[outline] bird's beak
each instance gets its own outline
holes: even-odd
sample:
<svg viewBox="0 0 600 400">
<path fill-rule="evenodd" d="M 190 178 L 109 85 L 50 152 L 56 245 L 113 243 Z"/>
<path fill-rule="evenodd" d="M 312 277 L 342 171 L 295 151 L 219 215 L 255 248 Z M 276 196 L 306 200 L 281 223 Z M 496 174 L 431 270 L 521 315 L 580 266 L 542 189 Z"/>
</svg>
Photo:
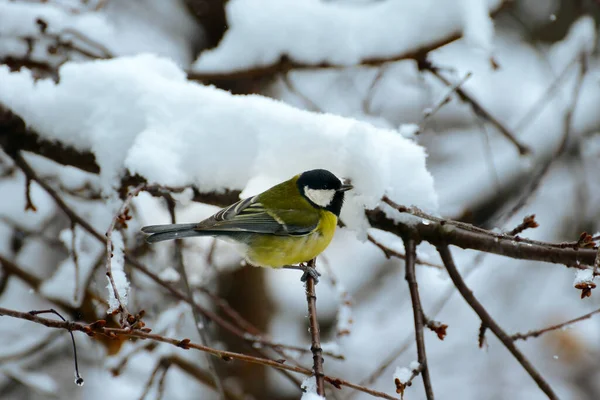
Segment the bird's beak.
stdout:
<svg viewBox="0 0 600 400">
<path fill-rule="evenodd" d="M 340 192 L 344 192 L 353 189 L 353 186 L 349 184 L 344 184 L 337 190 Z"/>
</svg>

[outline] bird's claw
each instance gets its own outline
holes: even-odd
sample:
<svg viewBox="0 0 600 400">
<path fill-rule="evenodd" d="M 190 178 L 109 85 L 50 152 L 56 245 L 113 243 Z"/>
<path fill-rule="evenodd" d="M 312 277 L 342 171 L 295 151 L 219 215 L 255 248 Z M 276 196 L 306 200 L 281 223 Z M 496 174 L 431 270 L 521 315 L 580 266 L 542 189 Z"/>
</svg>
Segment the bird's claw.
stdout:
<svg viewBox="0 0 600 400">
<path fill-rule="evenodd" d="M 301 278 L 301 282 L 306 282 L 309 276 L 310 276 L 314 279 L 315 283 L 315 284 L 319 282 L 319 278 L 321 275 L 315 268 L 308 266 L 303 266 L 302 271 L 303 269 L 303 274 Z"/>
</svg>

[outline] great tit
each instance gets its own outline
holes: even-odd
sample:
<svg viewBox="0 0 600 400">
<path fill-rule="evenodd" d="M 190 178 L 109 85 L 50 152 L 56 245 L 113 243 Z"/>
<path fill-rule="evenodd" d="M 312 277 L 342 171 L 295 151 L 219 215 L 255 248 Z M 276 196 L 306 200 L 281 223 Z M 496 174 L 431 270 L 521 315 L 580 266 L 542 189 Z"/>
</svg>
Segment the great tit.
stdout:
<svg viewBox="0 0 600 400">
<path fill-rule="evenodd" d="M 332 173 L 321 168 L 304 172 L 253 197 L 241 200 L 221 210 L 212 216 L 198 223 L 143 226 L 142 231 L 147 234 L 146 241 L 152 243 L 167 240 L 198 236 L 210 236 L 236 243 L 239 252 L 251 265 L 276 268 L 280 267 L 300 269 L 305 272 L 303 280 L 310 274 L 317 278 L 316 272 L 309 267 L 301 264 L 311 260 L 324 251 L 331 241 L 334 234 L 346 191 L 352 189 L 352 185 L 344 184 Z"/>
</svg>

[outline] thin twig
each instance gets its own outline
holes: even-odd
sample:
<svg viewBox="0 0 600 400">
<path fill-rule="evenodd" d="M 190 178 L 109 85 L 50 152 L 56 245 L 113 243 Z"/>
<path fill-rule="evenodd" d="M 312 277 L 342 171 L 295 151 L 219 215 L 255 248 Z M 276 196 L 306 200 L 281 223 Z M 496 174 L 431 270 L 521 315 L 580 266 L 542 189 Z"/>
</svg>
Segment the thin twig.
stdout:
<svg viewBox="0 0 600 400">
<path fill-rule="evenodd" d="M 518 211 L 526 205 L 531 196 L 535 193 L 555 162 L 559 159 L 567 149 L 572 130 L 572 120 L 581 91 L 583 81 L 587 72 L 587 61 L 586 57 L 583 53 L 579 59 L 580 63 L 580 67 L 574 89 L 572 102 L 566 112 L 563 124 L 563 134 L 559 143 L 553 154 L 547 158 L 539 171 L 533 177 L 523 194 L 514 206 L 508 211 L 504 217 L 505 220 L 512 218 Z"/>
<path fill-rule="evenodd" d="M 414 335 L 409 335 L 404 340 L 400 346 L 389 356 L 366 378 L 359 382 L 363 385 L 370 385 L 385 372 L 390 365 L 407 350 L 409 346 L 414 340 L 412 337 Z M 441 295 L 431 311 L 432 318 L 436 318 L 443 308 L 448 302 L 453 295 L 456 288 L 452 285 L 447 287 L 445 293 Z M 476 257 L 473 263 L 465 273 L 465 279 L 472 272 L 474 271 L 476 266 L 480 263 L 479 257 Z M 348 400 L 358 393 L 354 392 L 348 396 Z M 428 320 L 426 316 L 424 316 L 425 320 Z M 487 253 L 478 253 L 482 255 Z"/>
<path fill-rule="evenodd" d="M 198 381 L 212 388 L 215 388 L 215 384 L 213 378 L 209 372 L 197 366 L 193 363 L 182 357 L 176 355 L 172 355 L 160 361 L 169 365 L 177 367 L 184 372 Z M 247 397 L 242 393 L 238 393 L 238 391 L 234 391 L 226 388 L 225 392 L 227 399 L 234 400 L 241 400 Z M 159 393 L 161 384 L 159 380 Z"/>
<path fill-rule="evenodd" d="M 183 246 L 181 240 L 174 240 L 175 256 L 177 268 L 183 282 L 191 308 L 198 335 L 202 344 L 206 346 L 210 346 L 210 343 L 206 329 L 208 322 L 206 316 L 202 315 L 195 306 L 194 295 L 190 285 L 185 267 L 183 256 Z M 215 359 L 205 354 L 207 362 L 209 366 L 209 370 L 213 377 L 217 391 L 221 400 L 225 400 L 226 396 L 223 384 L 217 370 Z M 165 196 L 172 224 L 176 224 L 175 202 L 171 195 Z"/>
<path fill-rule="evenodd" d="M 419 364 L 422 366 L 422 376 L 425 393 L 428 400 L 433 400 L 434 396 L 429 373 L 423 331 L 424 325 L 423 316 L 423 312 L 421 304 L 415 270 L 416 246 L 416 242 L 412 237 L 403 238 L 406 251 L 405 274 L 405 278 L 408 284 L 412 303 L 415 331 L 415 337 Z"/>
<path fill-rule="evenodd" d="M 520 132 L 526 128 L 528 124 L 535 120 L 535 117 L 549 104 L 549 100 L 555 91 L 566 81 L 564 78 L 573 66 L 579 63 L 580 57 L 579 55 L 573 59 L 555 79 L 539 98 L 528 110 L 515 126 L 515 132 Z"/>
<path fill-rule="evenodd" d="M 573 324 L 590 318 L 594 315 L 600 313 L 600 308 L 579 317 L 554 325 L 541 329 L 537 330 L 533 330 L 526 333 L 517 333 L 510 336 L 513 341 L 520 340 L 525 340 L 531 337 L 536 338 L 541 335 L 551 331 L 562 329 L 565 327 Z"/>
<path fill-rule="evenodd" d="M 79 258 L 77 249 L 76 232 L 76 224 L 73 222 L 71 222 L 71 254 L 74 265 L 75 282 L 74 295 L 74 302 L 78 304 L 79 298 L 80 285 L 79 278 L 80 273 L 79 262 Z"/>
<path fill-rule="evenodd" d="M 324 383 L 324 376 L 322 352 L 320 341 L 320 332 L 317 314 L 316 302 L 315 279 L 311 274 L 307 274 L 306 287 L 306 296 L 308 307 L 308 317 L 310 326 L 311 340 L 311 349 L 313 356 L 313 369 L 316 380 L 317 390 L 317 394 L 321 396 L 325 396 Z M 307 263 L 309 267 L 315 268 L 315 258 Z"/>
<path fill-rule="evenodd" d="M 427 121 L 433 116 L 445 105 L 451 101 L 452 96 L 459 88 L 465 84 L 467 80 L 471 78 L 472 74 L 471 72 L 468 72 L 463 78 L 454 84 L 450 86 L 447 92 L 433 107 L 425 109 L 423 113 L 423 117 L 420 126 L 419 130 L 423 131 L 424 128 Z"/>
<path fill-rule="evenodd" d="M 74 358 L 75 375 L 76 377 L 75 383 L 79 386 L 84 386 L 84 381 L 79 372 L 78 363 L 77 351 L 76 344 L 72 330 L 68 329 L 72 342 Z M 63 322 L 67 322 L 63 316 L 54 309 L 48 309 L 46 310 L 40 310 L 30 311 L 29 314 L 33 316 L 37 316 L 41 314 L 53 314 L 59 317 Z"/>
<path fill-rule="evenodd" d="M 363 99 L 362 104 L 363 113 L 366 115 L 371 115 L 371 103 L 373 99 L 374 93 L 375 95 L 375 90 L 383 77 L 388 68 L 390 64 L 385 64 L 380 67 L 367 90 L 366 94 Z"/>
<path fill-rule="evenodd" d="M 310 353 L 310 350 L 304 347 L 275 342 L 266 338 L 261 331 L 230 306 L 226 300 L 214 294 L 204 287 L 197 287 L 196 289 L 211 299 L 215 304 L 222 311 L 242 329 L 248 332 L 243 336 L 250 344 L 258 346 L 265 346 L 270 347 L 274 350 L 290 350 L 295 352 L 306 353 Z M 329 351 L 323 351 L 324 355 L 341 360 L 346 359 L 342 356 Z M 279 354 L 286 358 L 291 358 L 287 353 L 280 351 Z"/>
<path fill-rule="evenodd" d="M 159 373 L 162 372 L 166 373 L 170 365 L 170 364 L 163 362 L 162 358 L 156 365 L 149 377 L 149 378 L 144 386 L 144 389 L 142 393 L 139 398 L 139 400 L 145 400 L 150 391 L 155 380 Z"/>
<path fill-rule="evenodd" d="M 540 225 L 535 221 L 535 214 L 533 214 L 524 217 L 522 222 L 520 224 L 510 231 L 507 234 L 511 236 L 515 236 L 521 233 L 525 230 L 528 229 L 536 228 Z"/>
<path fill-rule="evenodd" d="M 419 363 L 419 366 L 411 371 L 411 375 L 407 381 L 403 382 L 398 378 L 395 379 L 396 391 L 398 393 L 401 395 L 401 399 L 404 399 L 404 393 L 406 388 L 411 386 L 413 381 L 417 376 L 423 372 L 423 365 Z"/>
<path fill-rule="evenodd" d="M 382 250 L 384 254 L 389 260 L 392 256 L 400 259 L 405 260 L 405 255 L 394 250 L 386 246 L 380 242 L 375 239 L 371 234 L 367 234 L 367 239 L 377 247 Z M 421 260 L 417 257 L 414 263 L 427 266 L 442 270 L 444 268 L 440 265 Z"/>
<path fill-rule="evenodd" d="M 455 286 L 461 295 L 469 305 L 477 314 L 485 326 L 487 326 L 504 345 L 527 372 L 549 399 L 559 399 L 551 387 L 523 354 L 515 345 L 513 341 L 496 322 L 490 315 L 482 304 L 477 300 L 472 291 L 468 288 L 457 269 L 454 263 L 453 258 L 447 245 L 439 245 L 438 250 L 448 273 Z"/>
<path fill-rule="evenodd" d="M 367 377 L 360 382 L 361 385 L 369 385 L 374 383 L 378 377 L 380 377 L 390 366 L 394 361 L 408 349 L 413 340 L 410 336 L 402 344 L 398 349 L 394 351 L 382 362 L 380 366 L 376 369 Z M 352 393 L 347 399 L 353 398 L 355 393 Z"/>
<path fill-rule="evenodd" d="M 520 155 L 524 155 L 530 153 L 529 147 L 521 143 L 508 128 L 483 107 L 476 99 L 459 86 L 454 85 L 445 77 L 441 74 L 439 68 L 435 66 L 430 62 L 426 60 L 422 60 L 420 64 L 420 69 L 429 71 L 429 72 L 448 87 L 454 87 L 456 93 L 462 101 L 470 105 L 474 113 L 480 116 L 493 125 L 512 143 L 516 146 Z"/>
<path fill-rule="evenodd" d="M 599 272 L 598 272 L 600 268 L 600 247 L 599 245 L 598 251 L 596 257 L 594 261 L 593 273 L 593 277 L 597 276 Z"/>
<path fill-rule="evenodd" d="M 27 313 L 0 307 L 0 315 L 31 321 L 52 328 L 73 331 L 80 331 L 92 336 L 99 334 L 110 338 L 125 337 L 135 337 L 170 344 L 183 349 L 193 349 L 211 354 L 224 360 L 234 359 L 249 363 L 262 365 L 293 372 L 308 376 L 314 375 L 310 369 L 296 366 L 287 365 L 284 360 L 273 360 L 266 358 L 256 357 L 244 354 L 216 349 L 194 343 L 187 339 L 176 339 L 150 333 L 143 330 L 132 328 L 105 328 L 105 321 L 101 320 L 91 324 L 67 321 L 59 321 L 41 317 Z M 397 400 L 393 396 L 335 377 L 325 376 L 325 380 L 338 388 L 344 386 L 358 390 L 376 397 L 384 398 L 390 400 Z"/>
<path fill-rule="evenodd" d="M 289 91 L 296 95 L 299 98 L 307 105 L 307 109 L 314 112 L 322 112 L 321 106 L 319 106 L 312 100 L 306 95 L 301 92 L 291 80 L 288 73 L 282 73 L 281 75 L 282 81 L 287 87 Z"/>
</svg>

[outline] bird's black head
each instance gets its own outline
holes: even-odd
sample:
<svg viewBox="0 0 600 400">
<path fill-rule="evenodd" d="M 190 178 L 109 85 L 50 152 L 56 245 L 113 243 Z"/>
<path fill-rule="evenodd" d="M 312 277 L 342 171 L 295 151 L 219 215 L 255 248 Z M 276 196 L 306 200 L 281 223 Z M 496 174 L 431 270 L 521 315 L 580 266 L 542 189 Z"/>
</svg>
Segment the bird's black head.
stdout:
<svg viewBox="0 0 600 400">
<path fill-rule="evenodd" d="M 317 169 L 303 172 L 297 180 L 297 185 L 300 192 L 313 206 L 325 209 L 333 213 L 339 217 L 343 203 L 345 191 L 352 189 L 352 185 L 344 185 L 335 175 L 328 171 L 323 169 Z"/>
</svg>

